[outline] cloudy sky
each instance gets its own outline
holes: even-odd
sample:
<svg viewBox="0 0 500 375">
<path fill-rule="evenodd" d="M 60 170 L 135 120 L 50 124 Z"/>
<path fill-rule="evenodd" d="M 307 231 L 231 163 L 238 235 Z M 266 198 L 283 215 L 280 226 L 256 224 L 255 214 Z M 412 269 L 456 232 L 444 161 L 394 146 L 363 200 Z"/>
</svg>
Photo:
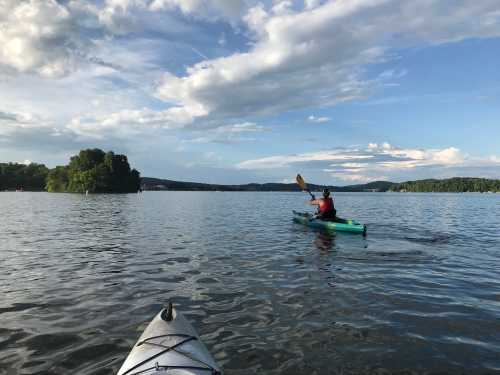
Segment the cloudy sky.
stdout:
<svg viewBox="0 0 500 375">
<path fill-rule="evenodd" d="M 64 163 L 81 148 L 98 147 L 125 153 L 142 175 L 194 181 L 226 183 L 290 181 L 298 171 L 310 181 L 343 185 L 380 179 L 396 181 L 432 177 L 471 176 L 500 177 L 500 2 L 496 0 L 266 0 L 0 0 L 0 162 L 33 160 L 52 166 Z"/>
</svg>

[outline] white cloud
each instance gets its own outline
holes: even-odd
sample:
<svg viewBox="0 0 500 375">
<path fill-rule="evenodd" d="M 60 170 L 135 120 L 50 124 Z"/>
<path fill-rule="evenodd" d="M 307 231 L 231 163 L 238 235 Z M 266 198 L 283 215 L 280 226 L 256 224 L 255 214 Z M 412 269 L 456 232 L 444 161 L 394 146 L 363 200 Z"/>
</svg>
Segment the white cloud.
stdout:
<svg viewBox="0 0 500 375">
<path fill-rule="evenodd" d="M 380 73 L 378 78 L 381 80 L 388 80 L 401 78 L 405 76 L 408 73 L 407 70 L 398 70 L 391 69 L 387 70 L 383 71 L 385 72 Z"/>
<path fill-rule="evenodd" d="M 0 0 L 0 73 L 7 71 L 11 77 L 16 73 L 33 73 L 48 78 L 61 78 L 80 69 L 86 69 L 94 64 L 117 68 L 96 54 L 100 52 L 106 59 L 114 57 L 110 51 L 102 50 L 103 45 L 120 44 L 115 38 L 135 32 L 134 40 L 140 40 L 147 32 L 164 33 L 187 33 L 192 30 L 184 23 L 165 13 L 159 14 L 149 11 L 148 6 L 150 0 L 106 0 L 98 3 L 75 0 L 60 1 L 54 0 L 34 0 L 30 1 L 8 0 Z M 130 55 L 135 51 L 129 50 Z"/>
<path fill-rule="evenodd" d="M 150 3 L 149 7 L 151 11 L 156 11 L 178 9 L 183 13 L 188 15 L 192 15 L 211 20 L 221 18 L 236 22 L 243 12 L 247 7 L 247 1 L 237 0 L 154 0 Z"/>
<path fill-rule="evenodd" d="M 180 112 L 183 123 L 209 118 L 243 118 L 249 115 L 267 114 L 311 106 L 330 106 L 342 101 L 366 97 L 380 81 L 395 80 L 407 73 L 403 70 L 387 70 L 371 81 L 362 77 L 365 65 L 385 59 L 384 51 L 392 47 L 405 47 L 429 43 L 441 43 L 471 37 L 500 36 L 500 20 L 497 1 L 466 2 L 444 7 L 439 0 L 420 2 L 400 2 L 393 0 L 368 0 L 319 2 L 311 0 L 294 2 L 288 0 L 269 2 L 222 0 L 107 0 L 103 3 L 88 3 L 76 1 L 59 2 L 55 0 L 20 2 L 16 0 L 0 0 L 3 11 L 0 15 L 0 67 L 23 73 L 34 73 L 48 77 L 62 77 L 86 64 L 96 64 L 107 70 L 103 75 L 111 76 L 113 72 L 121 69 L 120 59 L 114 57 L 113 38 L 131 31 L 163 30 L 160 25 L 172 23 L 168 15 L 166 11 L 177 9 L 187 14 L 236 20 L 252 32 L 253 44 L 245 51 L 214 59 L 207 59 L 205 54 L 197 53 L 204 61 L 188 67 L 184 76 L 166 72 L 156 91 L 157 97 L 176 107 L 152 116 L 174 123 Z M 136 55 L 136 62 L 125 67 L 140 66 L 146 71 L 158 71 L 160 66 L 147 66 L 157 55 L 147 60 Z M 314 118 L 310 121 L 323 122 L 326 118 Z M 152 87 L 154 78 L 150 77 L 148 91 Z M 100 56 L 108 56 L 112 62 L 104 61 Z M 170 29 L 183 29 L 177 24 Z M 132 111 L 125 107 L 118 111 Z"/>
<path fill-rule="evenodd" d="M 322 123 L 329 122 L 331 119 L 328 117 L 317 117 L 313 115 L 311 115 L 308 117 L 308 121 L 318 123 Z"/>
<path fill-rule="evenodd" d="M 35 1 L 1 0 L 0 5 L 0 59 L 0 64 L 14 69 L 20 72 L 35 72 L 43 76 L 50 77 L 61 76 L 74 69 L 77 59 L 77 50 L 84 51 L 88 46 L 89 42 L 81 39 L 76 28 L 76 21 L 67 7 L 61 5 L 54 0 Z"/>
<path fill-rule="evenodd" d="M 445 6 L 439 0 L 430 0 L 423 2 L 401 2 L 393 0 L 358 0 L 354 1 L 331 1 L 321 5 L 309 1 L 304 9 L 294 10 L 284 2 L 276 4 L 280 11 L 267 10 L 263 3 L 251 8 L 243 19 L 249 29 L 253 31 L 255 41 L 248 52 L 238 52 L 226 57 L 207 60 L 189 67 L 185 76 L 166 74 L 157 92 L 158 97 L 188 109 L 194 104 L 204 108 L 208 114 L 219 117 L 230 117 L 274 113 L 286 110 L 314 106 L 330 106 L 342 101 L 366 97 L 378 80 L 396 79 L 404 75 L 406 71 L 387 71 L 373 81 L 367 81 L 362 75 L 365 66 L 385 58 L 384 52 L 391 47 L 402 48 L 425 44 L 435 44 L 456 41 L 472 37 L 487 37 L 500 35 L 500 20 L 497 16 L 498 0 L 486 0 L 479 2 L 466 2 Z M 486 18 L 490 22 L 475 22 Z"/>
<path fill-rule="evenodd" d="M 67 127 L 69 129 L 80 135 L 92 138 L 103 139 L 110 136 L 115 137 L 129 137 L 143 133 L 149 133 L 158 129 L 169 130 L 182 128 L 193 121 L 192 113 L 196 113 L 192 108 L 188 113 L 185 108 L 177 107 L 173 107 L 162 111 L 156 111 L 146 108 L 134 110 L 125 110 L 109 114 L 98 116 L 83 116 L 73 118 Z"/>
<path fill-rule="evenodd" d="M 0 135 L 7 136 L 15 132 L 19 129 L 34 129 L 43 128 L 56 130 L 54 126 L 50 121 L 50 120 L 39 115 L 27 112 L 6 112 L 0 111 Z"/>
<path fill-rule="evenodd" d="M 218 127 L 213 131 L 220 133 L 246 133 L 261 132 L 265 130 L 265 128 L 261 125 L 251 122 L 247 122 L 243 123 L 240 123 L 228 125 Z"/>
<path fill-rule="evenodd" d="M 390 178 L 403 179 L 410 179 L 418 174 L 428 178 L 424 173 L 430 173 L 439 177 L 441 173 L 449 171 L 450 175 L 464 173 L 477 175 L 482 173 L 487 177 L 494 173 L 494 168 L 500 168 L 500 157 L 492 156 L 488 158 L 474 157 L 461 153 L 459 149 L 452 147 L 441 149 L 407 149 L 395 147 L 387 143 L 378 144 L 370 143 L 365 149 L 356 147 L 289 155 L 279 155 L 244 161 L 235 166 L 240 169 L 260 170 L 273 169 L 277 170 L 288 169 L 325 173 L 340 180 L 354 182 L 364 182 Z"/>
<path fill-rule="evenodd" d="M 304 0 L 304 5 L 306 9 L 312 9 L 320 5 L 321 1 L 322 0 Z"/>
<path fill-rule="evenodd" d="M 370 152 L 382 155 L 387 155 L 397 159 L 378 162 L 378 165 L 386 169 L 407 169 L 433 165 L 448 166 L 459 165 L 465 162 L 467 155 L 463 155 L 458 148 L 452 147 L 441 149 L 421 150 L 423 149 L 401 149 L 394 147 L 388 143 L 384 143 L 380 145 L 371 142 L 366 149 Z"/>
<path fill-rule="evenodd" d="M 338 150 L 322 151 L 309 153 L 286 155 L 279 155 L 244 161 L 238 164 L 237 167 L 243 169 L 271 169 L 287 167 L 293 164 L 313 162 L 318 162 L 325 165 L 329 165 L 329 163 L 365 159 L 369 159 L 374 156 L 369 154 L 358 153 L 356 149 L 347 151 L 343 150 Z"/>
<path fill-rule="evenodd" d="M 63 132 L 71 134 L 82 139 L 95 140 L 118 139 L 131 139 L 139 135 L 160 135 L 163 131 L 185 129 L 190 131 L 196 136 L 188 142 L 236 143 L 237 142 L 255 140 L 248 137 L 249 134 L 267 131 L 265 127 L 252 122 L 248 122 L 224 125 L 208 124 L 202 129 L 195 127 L 190 127 L 193 121 L 192 112 L 186 112 L 183 108 L 173 107 L 162 111 L 157 111 L 146 108 L 131 110 L 124 110 L 108 114 L 98 115 L 85 115 L 73 117 L 68 123 L 63 126 L 56 127 L 49 123 L 47 119 L 41 119 L 31 114 L 15 114 L 0 112 L 0 120 L 9 124 L 0 129 L 0 133 L 12 133 L 22 127 L 25 128 L 32 127 L 37 129 L 42 126 L 52 129 L 54 133 Z"/>
<path fill-rule="evenodd" d="M 5 154 L 14 155 L 9 159 L 3 160 L 18 160 L 26 158 L 25 150 L 30 150 L 37 149 L 38 151 L 45 150 L 53 154 L 72 147 L 78 147 L 77 144 L 80 145 L 77 134 L 68 129 L 57 126 L 49 119 L 40 115 L 26 112 L 4 112 L 0 111 L 0 154 L 5 158 Z M 40 161 L 39 159 L 30 157 L 29 159 Z"/>
<path fill-rule="evenodd" d="M 248 142 L 257 140 L 251 135 L 254 134 L 261 133 L 270 130 L 262 125 L 251 122 L 247 122 L 243 123 L 240 123 L 217 126 L 210 124 L 210 126 L 202 130 L 195 127 L 190 129 L 194 136 L 184 142 L 191 143 L 212 143 L 231 144 L 243 142 Z"/>
<path fill-rule="evenodd" d="M 276 15 L 281 16 L 279 15 L 284 15 L 291 14 L 293 10 L 293 8 L 292 10 L 293 5 L 292 1 L 288 0 L 283 0 L 285 1 L 280 1 L 278 2 L 272 7 L 271 12 Z"/>
<path fill-rule="evenodd" d="M 147 4 L 146 0 L 106 0 L 103 8 L 98 10 L 98 17 L 99 21 L 115 34 L 125 34 L 134 29 L 134 25 L 135 19 L 130 11 L 132 8 L 135 11 L 146 8 Z"/>
</svg>

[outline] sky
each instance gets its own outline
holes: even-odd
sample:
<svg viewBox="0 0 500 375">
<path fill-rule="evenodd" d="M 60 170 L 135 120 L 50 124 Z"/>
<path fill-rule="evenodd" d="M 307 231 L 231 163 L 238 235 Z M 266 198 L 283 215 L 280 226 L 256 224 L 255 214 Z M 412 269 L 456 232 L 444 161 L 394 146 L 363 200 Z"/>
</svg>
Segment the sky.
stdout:
<svg viewBox="0 0 500 375">
<path fill-rule="evenodd" d="M 313 183 L 344 185 L 380 180 L 400 181 L 459 176 L 500 178 L 500 2 L 496 0 L 273 0 L 29 0 L 0 0 L 0 162 L 39 162 L 51 167 L 64 164 L 81 149 L 96 147 L 125 154 L 143 176 L 214 183 L 292 182 L 297 172 Z"/>
</svg>

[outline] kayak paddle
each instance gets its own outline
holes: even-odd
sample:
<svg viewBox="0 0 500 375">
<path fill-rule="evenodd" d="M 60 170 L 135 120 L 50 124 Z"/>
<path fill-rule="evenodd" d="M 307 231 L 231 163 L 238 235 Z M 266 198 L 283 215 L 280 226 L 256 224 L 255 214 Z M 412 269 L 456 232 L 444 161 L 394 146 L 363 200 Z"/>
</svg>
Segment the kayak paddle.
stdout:
<svg viewBox="0 0 500 375">
<path fill-rule="evenodd" d="M 300 188 L 304 191 L 308 192 L 311 196 L 314 201 L 315 197 L 308 188 L 304 180 L 300 174 L 297 174 L 296 181 Z"/>
</svg>

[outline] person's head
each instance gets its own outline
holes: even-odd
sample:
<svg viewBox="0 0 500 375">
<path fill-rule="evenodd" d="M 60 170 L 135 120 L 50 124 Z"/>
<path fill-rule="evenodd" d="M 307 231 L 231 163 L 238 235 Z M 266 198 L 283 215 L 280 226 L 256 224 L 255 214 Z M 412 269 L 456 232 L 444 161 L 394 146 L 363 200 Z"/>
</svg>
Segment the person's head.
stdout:
<svg viewBox="0 0 500 375">
<path fill-rule="evenodd" d="M 323 191 L 323 197 L 325 198 L 329 198 L 330 194 L 330 193 L 329 189 L 325 188 Z"/>
</svg>

